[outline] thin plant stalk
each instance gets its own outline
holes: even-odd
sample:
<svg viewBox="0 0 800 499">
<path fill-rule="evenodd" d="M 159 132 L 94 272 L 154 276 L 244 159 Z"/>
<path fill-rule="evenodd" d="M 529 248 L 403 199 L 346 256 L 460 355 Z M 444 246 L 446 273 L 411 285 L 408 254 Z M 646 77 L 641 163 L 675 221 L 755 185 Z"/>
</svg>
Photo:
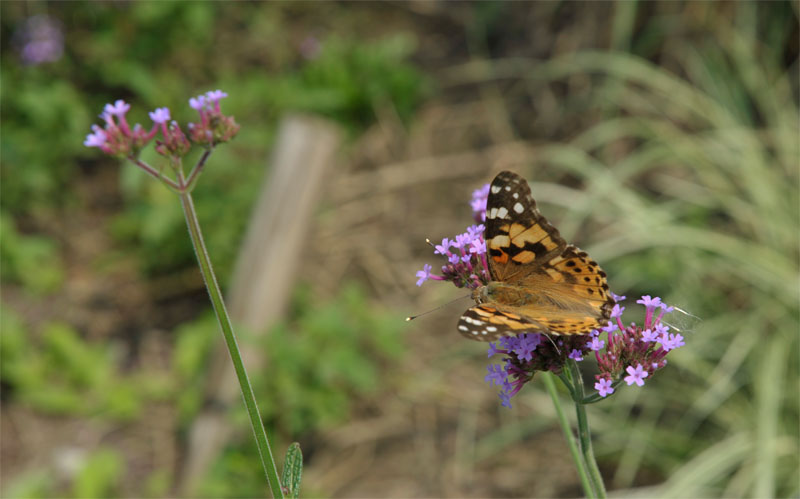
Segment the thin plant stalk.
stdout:
<svg viewBox="0 0 800 499">
<path fill-rule="evenodd" d="M 568 372 L 572 382 L 572 386 L 571 390 L 576 409 L 579 442 L 582 455 L 590 476 L 593 487 L 597 494 L 597 497 L 605 498 L 607 494 L 605 488 L 602 477 L 596 462 L 591 441 L 591 436 L 586 411 L 585 404 L 582 402 L 584 398 L 584 389 L 582 377 L 576 361 L 570 358 L 567 363 Z"/>
<path fill-rule="evenodd" d="M 558 419 L 563 431 L 568 444 L 569 449 L 576 466 L 580 480 L 586 496 L 592 498 L 597 497 L 597 494 L 590 478 L 584 458 L 581 454 L 580 450 L 570 425 L 563 410 L 557 390 L 551 373 L 547 372 L 542 375 L 543 382 L 552 400 Z"/>
<path fill-rule="evenodd" d="M 273 497 L 278 498 L 283 498 L 281 487 L 274 459 L 272 455 L 267 436 L 258 408 L 253 390 L 244 365 L 230 319 L 226 310 L 219 285 L 214 274 L 210 258 L 205 246 L 189 187 L 180 169 L 178 175 L 178 182 L 181 188 L 180 195 L 182 205 L 188 228 L 201 272 L 228 349 L 239 383 L 256 441 L 261 462 Z"/>
</svg>

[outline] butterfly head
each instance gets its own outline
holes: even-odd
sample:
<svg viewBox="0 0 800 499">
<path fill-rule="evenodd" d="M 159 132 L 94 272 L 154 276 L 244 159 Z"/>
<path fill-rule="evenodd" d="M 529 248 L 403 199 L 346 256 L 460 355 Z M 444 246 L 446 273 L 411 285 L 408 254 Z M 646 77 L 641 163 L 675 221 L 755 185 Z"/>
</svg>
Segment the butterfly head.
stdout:
<svg viewBox="0 0 800 499">
<path fill-rule="evenodd" d="M 491 301 L 490 294 L 489 285 L 483 285 L 474 289 L 472 292 L 472 297 L 475 302 L 479 304 L 484 303 Z"/>
</svg>

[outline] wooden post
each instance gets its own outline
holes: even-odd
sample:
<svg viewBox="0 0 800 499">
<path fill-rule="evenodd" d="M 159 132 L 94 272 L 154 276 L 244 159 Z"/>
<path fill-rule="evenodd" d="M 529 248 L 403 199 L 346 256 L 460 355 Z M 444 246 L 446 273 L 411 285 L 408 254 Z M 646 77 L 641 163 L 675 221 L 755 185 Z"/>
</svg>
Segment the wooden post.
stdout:
<svg viewBox="0 0 800 499">
<path fill-rule="evenodd" d="M 282 120 L 272 158 L 239 255 L 231 284 L 227 306 L 238 335 L 240 349 L 249 374 L 262 366 L 263 360 L 250 340 L 265 334 L 269 326 L 285 312 L 294 285 L 296 272 L 327 171 L 335 162 L 340 142 L 340 133 L 334 125 L 319 118 L 291 115 Z M 203 476 L 230 437 L 231 430 L 225 410 L 235 403 L 242 403 L 239 387 L 225 344 L 221 340 L 210 364 L 205 407 L 192 423 L 179 488 L 184 495 L 190 495 L 199 478 Z M 282 459 L 282 449 L 273 449 L 274 458 Z M 244 331 L 248 341 L 242 341 Z"/>
</svg>

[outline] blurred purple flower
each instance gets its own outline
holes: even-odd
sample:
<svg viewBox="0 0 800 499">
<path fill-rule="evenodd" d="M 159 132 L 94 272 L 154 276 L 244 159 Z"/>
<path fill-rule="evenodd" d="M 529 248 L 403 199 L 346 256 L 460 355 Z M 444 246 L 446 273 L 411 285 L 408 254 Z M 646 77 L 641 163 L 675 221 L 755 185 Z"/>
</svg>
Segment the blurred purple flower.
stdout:
<svg viewBox="0 0 800 499">
<path fill-rule="evenodd" d="M 164 107 L 165 108 L 158 108 L 153 111 L 148 113 L 149 116 L 154 123 L 161 124 L 165 124 L 170 118 L 170 112 L 168 108 Z"/>
<path fill-rule="evenodd" d="M 316 58 L 321 51 L 322 44 L 317 37 L 311 35 L 303 39 L 299 46 L 299 51 L 302 57 L 307 60 L 312 60 Z"/>
<path fill-rule="evenodd" d="M 480 188 L 475 190 L 472 194 L 471 206 L 473 211 L 473 216 L 477 223 L 485 221 L 486 208 L 490 185 L 486 184 Z"/>
<path fill-rule="evenodd" d="M 45 15 L 38 15 L 27 18 L 22 24 L 14 36 L 14 42 L 19 48 L 20 56 L 24 64 L 31 65 L 37 65 L 58 60 L 62 57 L 64 50 L 64 41 L 62 25 L 58 20 Z"/>
</svg>

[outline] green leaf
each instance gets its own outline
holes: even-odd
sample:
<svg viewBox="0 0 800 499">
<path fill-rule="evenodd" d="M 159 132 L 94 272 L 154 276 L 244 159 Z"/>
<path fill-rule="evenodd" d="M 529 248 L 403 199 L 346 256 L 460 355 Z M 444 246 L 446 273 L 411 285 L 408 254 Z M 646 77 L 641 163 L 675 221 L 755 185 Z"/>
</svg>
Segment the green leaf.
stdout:
<svg viewBox="0 0 800 499">
<path fill-rule="evenodd" d="M 288 448 L 286 453 L 281 480 L 283 490 L 287 497 L 298 498 L 299 494 L 300 484 L 302 476 L 303 458 L 299 443 L 293 442 Z"/>
</svg>

